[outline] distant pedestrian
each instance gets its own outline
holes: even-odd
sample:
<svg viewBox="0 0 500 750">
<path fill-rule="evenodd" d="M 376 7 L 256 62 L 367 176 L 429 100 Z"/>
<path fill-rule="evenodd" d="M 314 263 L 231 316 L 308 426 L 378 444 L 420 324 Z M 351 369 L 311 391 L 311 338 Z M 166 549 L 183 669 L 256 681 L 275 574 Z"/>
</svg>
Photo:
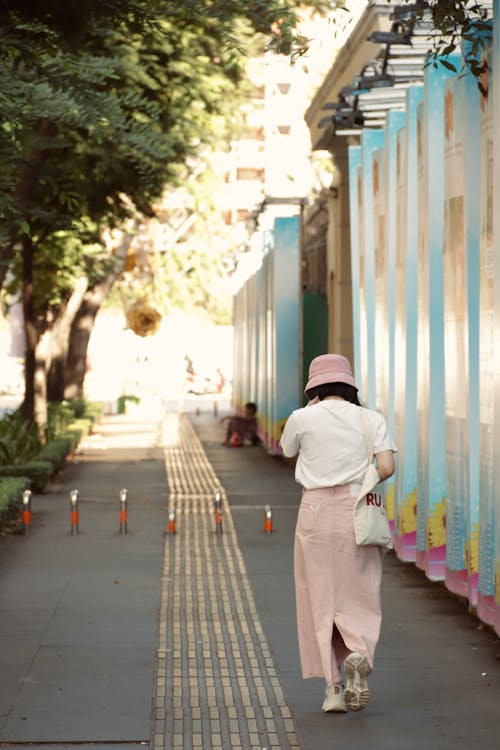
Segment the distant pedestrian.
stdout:
<svg viewBox="0 0 500 750">
<path fill-rule="evenodd" d="M 356 546 L 353 524 L 353 509 L 368 462 L 363 422 L 367 424 L 371 434 L 378 474 L 382 482 L 394 473 L 394 453 L 396 449 L 388 433 L 383 415 L 366 408 L 364 420 L 356 386 L 348 359 L 338 354 L 325 354 L 312 360 L 305 392 L 310 401 L 306 407 L 294 411 L 287 420 L 281 439 L 282 452 L 289 458 L 298 454 L 295 476 L 303 491 L 296 527 L 294 562 L 299 649 L 303 678 L 321 677 L 327 681 L 323 711 L 344 712 L 348 710 L 359 711 L 367 706 L 370 696 L 366 678 L 373 669 L 375 648 L 380 634 L 381 618 L 380 586 L 382 569 L 380 549 L 376 546 Z M 346 685 L 343 691 L 341 670 L 343 664 Z"/>
<path fill-rule="evenodd" d="M 252 445 L 257 445 L 260 441 L 258 436 L 257 405 L 253 402 L 247 402 L 245 405 L 245 412 L 244 416 L 235 414 L 226 416 L 221 419 L 221 423 L 228 421 L 226 432 L 226 436 L 223 445 L 243 446 L 245 440 L 249 440 Z"/>
</svg>

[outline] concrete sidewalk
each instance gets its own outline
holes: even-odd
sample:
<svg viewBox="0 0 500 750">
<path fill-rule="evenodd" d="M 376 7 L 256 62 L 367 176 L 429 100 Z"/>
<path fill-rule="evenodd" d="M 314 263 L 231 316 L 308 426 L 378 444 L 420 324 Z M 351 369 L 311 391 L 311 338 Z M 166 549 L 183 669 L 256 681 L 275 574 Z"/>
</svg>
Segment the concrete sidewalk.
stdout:
<svg viewBox="0 0 500 750">
<path fill-rule="evenodd" d="M 159 425 L 126 417 L 106 418 L 46 494 L 34 496 L 32 535 L 1 537 L 0 547 L 0 740 L 4 742 L 149 742 L 150 733 L 151 699 L 155 661 L 156 627 L 163 547 L 163 529 L 166 492 L 163 452 L 160 446 Z M 70 536 L 69 491 L 77 487 L 80 494 L 80 534 Z M 129 534 L 119 535 L 119 489 L 129 489 Z"/>
<path fill-rule="evenodd" d="M 389 555 L 385 560 L 383 633 L 371 682 L 373 700 L 361 714 L 325 715 L 320 711 L 324 688 L 319 680 L 301 680 L 296 639 L 292 567 L 293 534 L 299 498 L 292 467 L 258 447 L 233 449 L 220 446 L 224 432 L 210 405 L 198 415 L 194 410 L 182 430 L 174 419 L 161 424 L 161 415 L 107 417 L 47 494 L 35 498 L 33 531 L 30 537 L 12 536 L 0 538 L 0 745 L 14 749 L 33 742 L 46 748 L 111 747 L 120 750 L 142 743 L 158 750 L 297 748 L 312 750 L 348 747 L 352 750 L 419 750 L 430 747 L 445 750 L 475 744 L 489 750 L 499 746 L 498 705 L 500 694 L 500 643 L 496 636 L 467 613 L 463 605 L 412 567 Z M 69 535 L 69 490 L 81 491 L 80 535 Z M 220 485 L 224 500 L 224 533 L 215 535 L 211 507 L 214 489 Z M 129 491 L 129 534 L 120 536 L 118 494 L 123 486 Z M 178 535 L 165 537 L 167 506 L 175 500 L 178 510 Z M 263 532 L 263 508 L 269 502 L 274 508 L 274 533 Z"/>
</svg>

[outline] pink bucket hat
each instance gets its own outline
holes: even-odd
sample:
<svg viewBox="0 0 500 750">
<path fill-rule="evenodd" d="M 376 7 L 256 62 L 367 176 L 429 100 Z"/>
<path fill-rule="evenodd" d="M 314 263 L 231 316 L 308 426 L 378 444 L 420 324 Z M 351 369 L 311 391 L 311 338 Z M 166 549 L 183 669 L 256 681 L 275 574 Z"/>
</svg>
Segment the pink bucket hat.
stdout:
<svg viewBox="0 0 500 750">
<path fill-rule="evenodd" d="M 354 380 L 350 364 L 347 358 L 338 354 L 326 354 L 318 356 L 311 361 L 309 369 L 309 378 L 305 388 L 305 391 L 323 384 L 339 382 L 347 384 L 357 389 L 357 386 Z"/>
</svg>

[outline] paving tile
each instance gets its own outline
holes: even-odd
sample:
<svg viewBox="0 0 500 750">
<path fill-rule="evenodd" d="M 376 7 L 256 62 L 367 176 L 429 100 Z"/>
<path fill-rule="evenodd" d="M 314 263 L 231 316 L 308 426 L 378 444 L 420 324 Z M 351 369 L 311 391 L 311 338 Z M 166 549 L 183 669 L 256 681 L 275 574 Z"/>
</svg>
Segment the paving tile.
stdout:
<svg viewBox="0 0 500 750">
<path fill-rule="evenodd" d="M 155 725 L 151 742 L 156 749 L 160 744 L 158 738 L 163 738 L 165 748 L 234 748 L 270 745 L 290 750 L 289 735 L 296 740 L 293 723 L 285 709 L 283 692 L 257 612 L 226 495 L 189 421 L 176 415 L 168 415 L 165 424 L 165 463 L 169 492 L 168 505 L 176 509 L 177 532 L 166 536 L 157 648 L 171 680 L 165 691 L 164 673 L 158 665 L 155 689 L 155 706 L 165 699 L 166 715 L 164 728 Z M 213 510 L 215 491 L 220 493 L 222 516 L 222 532 L 215 522 Z M 185 713 L 182 734 L 178 729 L 175 715 L 181 705 Z M 200 718 L 200 706 L 205 706 L 205 718 Z"/>
</svg>

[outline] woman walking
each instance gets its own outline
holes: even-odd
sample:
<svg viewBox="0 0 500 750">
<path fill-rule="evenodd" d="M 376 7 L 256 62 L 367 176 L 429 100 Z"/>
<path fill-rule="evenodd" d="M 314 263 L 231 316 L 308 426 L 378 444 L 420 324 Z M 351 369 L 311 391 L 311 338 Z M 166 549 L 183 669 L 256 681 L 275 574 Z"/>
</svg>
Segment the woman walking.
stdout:
<svg viewBox="0 0 500 750">
<path fill-rule="evenodd" d="M 380 482 L 394 474 L 394 454 L 396 449 L 389 436 L 384 418 L 378 412 L 361 407 L 349 361 L 339 354 L 325 354 L 312 360 L 305 392 L 310 404 L 293 412 L 287 421 L 281 439 L 282 452 L 288 457 L 298 455 L 295 471 L 296 481 L 304 487 L 295 534 L 294 565 L 299 648 L 303 678 L 322 677 L 326 682 L 323 711 L 345 712 L 362 710 L 368 704 L 370 696 L 366 678 L 373 668 L 375 648 L 380 634 L 381 618 L 380 588 L 382 568 L 380 548 L 376 546 L 357 546 L 354 535 L 353 510 L 369 462 L 366 431 L 372 445 Z M 345 671 L 346 687 L 342 689 L 341 666 Z"/>
</svg>

